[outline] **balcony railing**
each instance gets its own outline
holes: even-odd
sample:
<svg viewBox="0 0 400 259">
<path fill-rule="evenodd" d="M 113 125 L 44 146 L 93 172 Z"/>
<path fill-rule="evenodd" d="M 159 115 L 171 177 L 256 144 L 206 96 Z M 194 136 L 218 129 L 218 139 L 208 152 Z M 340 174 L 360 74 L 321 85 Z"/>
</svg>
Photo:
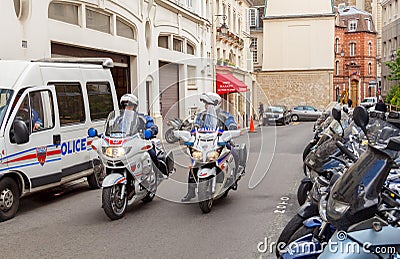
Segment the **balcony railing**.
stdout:
<svg viewBox="0 0 400 259">
<path fill-rule="evenodd" d="M 229 31 L 226 33 L 225 34 L 220 31 L 218 27 L 217 30 L 217 39 L 224 41 L 231 45 L 232 45 L 241 49 L 244 48 L 244 40 L 237 35 L 232 32 Z"/>
</svg>

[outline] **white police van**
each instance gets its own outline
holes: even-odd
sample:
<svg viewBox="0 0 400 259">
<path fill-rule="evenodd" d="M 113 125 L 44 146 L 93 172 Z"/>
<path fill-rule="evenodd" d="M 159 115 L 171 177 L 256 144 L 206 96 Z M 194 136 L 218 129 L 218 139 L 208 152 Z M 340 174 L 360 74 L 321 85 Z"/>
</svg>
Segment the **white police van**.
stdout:
<svg viewBox="0 0 400 259">
<path fill-rule="evenodd" d="M 118 109 L 118 104 L 115 88 L 110 70 L 113 64 L 111 59 L 79 59 L 71 60 L 50 59 L 39 61 L 14 61 L 0 60 L 0 221 L 7 220 L 15 216 L 18 209 L 20 197 L 36 191 L 54 187 L 86 176 L 91 188 L 100 188 L 101 184 L 102 167 L 95 152 L 91 148 L 91 141 L 87 136 L 87 131 L 91 126 L 102 131 L 106 118 L 110 111 Z"/>
</svg>

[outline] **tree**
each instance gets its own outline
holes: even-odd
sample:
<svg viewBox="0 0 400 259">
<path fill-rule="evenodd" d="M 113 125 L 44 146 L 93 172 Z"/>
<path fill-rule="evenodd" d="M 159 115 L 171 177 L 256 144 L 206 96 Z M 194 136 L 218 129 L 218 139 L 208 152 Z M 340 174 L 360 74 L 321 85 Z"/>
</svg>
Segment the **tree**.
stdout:
<svg viewBox="0 0 400 259">
<path fill-rule="evenodd" d="M 385 63 L 389 70 L 389 75 L 388 80 L 399 80 L 400 82 L 400 47 L 396 52 L 396 56 L 394 60 Z M 392 105 L 400 106 L 400 83 L 391 88 L 386 98 L 386 102 L 391 104 Z"/>
</svg>

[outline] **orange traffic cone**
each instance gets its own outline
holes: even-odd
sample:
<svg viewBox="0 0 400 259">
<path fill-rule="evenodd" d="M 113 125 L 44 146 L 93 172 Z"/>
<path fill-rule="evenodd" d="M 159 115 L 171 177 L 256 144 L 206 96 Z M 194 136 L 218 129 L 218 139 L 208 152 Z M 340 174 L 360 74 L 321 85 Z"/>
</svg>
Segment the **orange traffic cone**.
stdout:
<svg viewBox="0 0 400 259">
<path fill-rule="evenodd" d="M 255 132 L 254 122 L 252 116 L 250 118 L 250 128 L 249 133 L 255 133 L 256 131 Z"/>
</svg>

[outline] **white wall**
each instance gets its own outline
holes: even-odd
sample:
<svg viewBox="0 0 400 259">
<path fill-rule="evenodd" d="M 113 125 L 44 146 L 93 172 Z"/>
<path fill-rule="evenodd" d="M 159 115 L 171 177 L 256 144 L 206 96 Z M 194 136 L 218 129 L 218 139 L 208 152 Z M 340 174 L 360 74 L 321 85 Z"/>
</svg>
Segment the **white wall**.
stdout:
<svg viewBox="0 0 400 259">
<path fill-rule="evenodd" d="M 262 69 L 270 71 L 277 70 L 317 69 L 333 69 L 334 51 L 334 17 L 329 18 L 297 19 L 278 19 L 264 20 L 263 61 L 263 65 Z"/>
<path fill-rule="evenodd" d="M 331 0 L 272 0 L 268 0 L 267 3 L 266 16 L 276 16 L 299 15 L 324 14 L 333 13 L 332 7 Z"/>
</svg>

